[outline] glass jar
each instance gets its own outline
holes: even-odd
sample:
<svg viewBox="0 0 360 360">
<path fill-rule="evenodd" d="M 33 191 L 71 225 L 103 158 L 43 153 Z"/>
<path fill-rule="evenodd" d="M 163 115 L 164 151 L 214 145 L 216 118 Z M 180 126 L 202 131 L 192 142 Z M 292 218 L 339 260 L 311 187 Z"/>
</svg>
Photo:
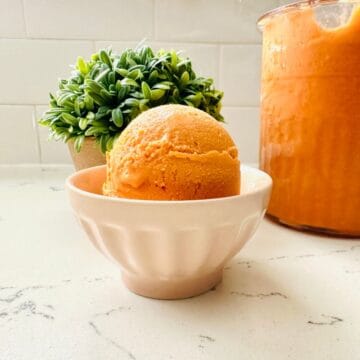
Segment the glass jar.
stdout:
<svg viewBox="0 0 360 360">
<path fill-rule="evenodd" d="M 261 139 L 260 160 L 261 168 L 272 176 L 274 183 L 273 191 L 268 211 L 269 215 L 280 222 L 297 228 L 323 232 L 336 235 L 360 236 L 360 1 L 333 1 L 302 1 L 276 9 L 260 18 L 258 24 L 263 33 L 263 46 L 261 96 Z"/>
</svg>

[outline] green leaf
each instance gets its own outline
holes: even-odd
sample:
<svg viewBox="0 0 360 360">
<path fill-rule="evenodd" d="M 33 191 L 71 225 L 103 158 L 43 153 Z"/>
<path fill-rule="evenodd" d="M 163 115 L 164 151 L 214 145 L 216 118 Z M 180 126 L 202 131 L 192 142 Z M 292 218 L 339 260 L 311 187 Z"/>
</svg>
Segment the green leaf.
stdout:
<svg viewBox="0 0 360 360">
<path fill-rule="evenodd" d="M 86 118 L 80 118 L 79 123 L 79 127 L 81 130 L 85 130 L 88 124 L 88 121 L 90 121 Z"/>
<path fill-rule="evenodd" d="M 111 68 L 112 68 L 112 62 L 108 54 L 105 50 L 100 50 L 100 51 L 99 55 L 102 62 L 106 64 Z"/>
<path fill-rule="evenodd" d="M 94 127 L 107 129 L 108 124 L 107 121 L 106 121 L 99 119 L 96 118 L 96 120 L 92 121 L 92 124 Z M 107 114 L 105 113 L 104 113 L 105 115 Z M 111 110 L 110 111 L 111 113 Z"/>
<path fill-rule="evenodd" d="M 123 86 L 123 87 L 119 89 L 117 98 L 118 98 L 119 101 L 122 101 L 128 93 L 128 88 L 129 90 L 128 86 Z"/>
<path fill-rule="evenodd" d="M 130 114 L 130 119 L 133 119 L 137 117 L 140 113 L 141 112 L 139 107 L 133 107 L 130 109 L 129 116 Z"/>
<path fill-rule="evenodd" d="M 180 81 L 182 85 L 186 85 L 189 81 L 190 77 L 188 72 L 186 71 L 184 71 L 181 76 Z"/>
<path fill-rule="evenodd" d="M 90 121 L 94 120 L 95 118 L 95 114 L 93 112 L 89 112 L 86 116 L 86 118 Z"/>
<path fill-rule="evenodd" d="M 93 136 L 96 131 L 96 128 L 92 127 L 88 128 L 85 132 L 85 136 Z"/>
<path fill-rule="evenodd" d="M 119 128 L 114 125 L 110 125 L 109 128 L 110 132 L 109 130 L 110 133 L 119 132 Z"/>
<path fill-rule="evenodd" d="M 144 96 L 142 92 L 136 91 L 132 91 L 131 94 L 132 97 L 138 99 L 144 99 Z"/>
<path fill-rule="evenodd" d="M 89 92 L 88 94 L 92 99 L 95 103 L 101 106 L 101 105 L 105 105 L 107 103 L 105 99 L 101 96 L 95 92 Z"/>
<path fill-rule="evenodd" d="M 122 81 L 118 80 L 116 82 L 115 88 L 116 86 L 116 91 L 118 91 L 118 93 L 121 88 L 122 87 L 121 82 Z"/>
<path fill-rule="evenodd" d="M 198 107 L 200 104 L 202 99 L 202 95 L 199 91 L 198 93 L 195 94 L 197 95 L 190 95 L 185 98 L 185 99 L 189 101 L 196 107 Z"/>
<path fill-rule="evenodd" d="M 61 116 L 65 123 L 69 124 L 70 125 L 76 126 L 78 125 L 78 121 L 77 118 L 72 115 L 68 113 L 62 113 Z"/>
<path fill-rule="evenodd" d="M 151 99 L 151 90 L 148 84 L 144 81 L 143 81 L 141 85 L 143 95 L 145 99 Z"/>
<path fill-rule="evenodd" d="M 171 82 L 167 81 L 164 81 L 156 84 L 151 88 L 156 89 L 170 90 L 172 85 L 173 86 L 175 85 Z"/>
<path fill-rule="evenodd" d="M 94 80 L 90 79 L 86 79 L 86 80 L 85 84 L 87 89 L 96 93 L 99 93 L 104 87 L 99 83 Z"/>
<path fill-rule="evenodd" d="M 157 81 L 158 79 L 159 74 L 157 70 L 153 70 L 150 74 L 148 81 L 151 83 Z"/>
<path fill-rule="evenodd" d="M 125 76 L 126 78 L 129 72 L 128 70 L 123 68 L 121 68 L 117 69 L 119 68 L 115 69 L 116 73 L 117 73 L 123 77 L 125 78 Z"/>
<path fill-rule="evenodd" d="M 91 97 L 86 95 L 84 98 L 84 100 L 85 106 L 88 111 L 90 111 L 94 109 L 94 103 Z"/>
<path fill-rule="evenodd" d="M 54 107 L 58 106 L 57 103 L 57 101 L 55 97 L 50 93 L 49 92 L 50 100 L 50 107 Z"/>
<path fill-rule="evenodd" d="M 154 101 L 161 99 L 165 94 L 165 90 L 159 89 L 154 89 L 156 90 L 151 90 L 151 100 L 155 100 Z"/>
<path fill-rule="evenodd" d="M 184 103 L 189 106 L 194 107 L 195 107 L 193 103 L 191 101 L 184 99 Z"/>
<path fill-rule="evenodd" d="M 120 128 L 123 126 L 123 115 L 120 109 L 118 108 L 112 110 L 112 119 L 115 125 Z"/>
<path fill-rule="evenodd" d="M 108 68 L 106 69 L 97 75 L 95 79 L 94 80 L 94 81 L 98 82 L 104 78 L 110 71 L 110 69 Z"/>
<path fill-rule="evenodd" d="M 190 59 L 186 58 L 188 59 L 181 60 L 177 65 L 176 64 L 177 68 L 180 68 L 181 66 L 190 64 L 191 66 L 191 62 Z"/>
<path fill-rule="evenodd" d="M 79 56 L 77 59 L 77 61 L 76 66 L 79 71 L 84 75 L 85 75 L 89 72 L 89 68 L 87 64 L 83 58 Z"/>
<path fill-rule="evenodd" d="M 142 72 L 138 69 L 137 69 L 130 71 L 127 76 L 127 77 L 131 79 L 136 80 L 143 77 L 143 76 Z"/>
<path fill-rule="evenodd" d="M 60 107 L 53 107 L 46 111 L 46 114 L 61 114 L 62 112 L 66 112 L 68 111 L 64 108 Z"/>
<path fill-rule="evenodd" d="M 140 85 L 134 80 L 129 78 L 123 78 L 125 79 L 121 80 L 121 84 L 124 85 L 132 86 L 137 87 Z"/>
<path fill-rule="evenodd" d="M 125 100 L 124 104 L 129 106 L 132 107 L 139 107 L 139 100 L 131 98 L 129 98 Z"/>
<path fill-rule="evenodd" d="M 105 100 L 110 101 L 112 100 L 112 96 L 111 95 L 107 90 L 103 89 L 100 92 L 100 94 Z"/>
<path fill-rule="evenodd" d="M 116 78 L 115 73 L 116 72 L 113 71 L 109 72 L 109 73 L 107 77 L 107 81 L 108 79 L 109 84 L 115 84 L 115 80 Z"/>
<path fill-rule="evenodd" d="M 111 109 L 107 106 L 106 105 L 104 106 L 99 107 L 99 108 L 95 116 L 96 121 L 97 120 L 102 118 L 110 114 L 111 114 Z M 94 124 L 96 123 L 95 121 Z"/>
<path fill-rule="evenodd" d="M 172 51 L 171 54 L 171 65 L 174 70 L 176 69 L 176 66 L 178 62 L 178 57 L 175 51 Z"/>
<path fill-rule="evenodd" d="M 109 138 L 110 137 L 106 134 L 102 135 L 101 134 L 100 141 L 100 146 L 102 153 L 106 153 L 107 147 L 107 142 Z"/>
<path fill-rule="evenodd" d="M 47 120 L 42 118 L 38 120 L 38 123 L 43 126 L 49 126 L 51 124 L 51 120 Z"/>
<path fill-rule="evenodd" d="M 85 136 L 99 136 L 108 132 L 106 127 L 89 127 L 85 132 Z"/>
<path fill-rule="evenodd" d="M 111 151 L 112 147 L 113 149 L 114 140 L 115 142 L 115 137 L 113 136 L 109 138 L 106 145 L 106 149 L 107 151 Z"/>
<path fill-rule="evenodd" d="M 84 141 L 85 137 L 84 135 L 80 135 L 78 136 L 77 136 L 74 142 L 74 146 L 76 151 L 79 152 L 80 152 L 82 146 Z"/>
<path fill-rule="evenodd" d="M 119 66 L 123 68 L 126 66 L 127 60 L 126 62 L 127 56 L 127 50 L 125 50 L 121 55 L 120 57 Z"/>
<path fill-rule="evenodd" d="M 179 89 L 178 88 L 174 88 L 172 93 L 173 97 L 178 98 L 180 94 L 179 91 Z"/>
<path fill-rule="evenodd" d="M 147 99 L 144 99 L 140 100 L 139 104 L 139 108 L 141 112 L 148 110 L 149 108 L 147 104 L 150 101 Z"/>
<path fill-rule="evenodd" d="M 148 62 L 146 61 L 154 56 L 152 51 L 150 47 L 149 46 L 145 46 L 141 44 L 140 45 L 140 46 L 138 45 L 135 50 L 137 51 L 140 57 L 142 63 Z"/>
<path fill-rule="evenodd" d="M 96 61 L 100 60 L 99 59 L 99 54 L 97 53 L 95 53 L 91 55 L 91 60 Z"/>
<path fill-rule="evenodd" d="M 70 92 L 75 93 L 79 93 L 80 89 L 79 85 L 77 84 L 71 83 L 73 84 L 68 84 L 65 86 L 66 90 L 68 90 Z"/>
<path fill-rule="evenodd" d="M 80 116 L 81 114 L 80 108 L 79 101 L 78 99 L 75 99 L 74 104 L 74 109 L 77 115 Z"/>
<path fill-rule="evenodd" d="M 128 64 L 130 67 L 135 66 L 137 65 L 136 61 L 131 57 L 129 56 L 128 55 L 126 60 Z"/>
<path fill-rule="evenodd" d="M 65 92 L 58 97 L 57 102 L 60 106 L 66 106 L 66 104 L 72 104 L 72 102 L 71 100 L 75 98 L 75 95 L 73 93 Z"/>
</svg>

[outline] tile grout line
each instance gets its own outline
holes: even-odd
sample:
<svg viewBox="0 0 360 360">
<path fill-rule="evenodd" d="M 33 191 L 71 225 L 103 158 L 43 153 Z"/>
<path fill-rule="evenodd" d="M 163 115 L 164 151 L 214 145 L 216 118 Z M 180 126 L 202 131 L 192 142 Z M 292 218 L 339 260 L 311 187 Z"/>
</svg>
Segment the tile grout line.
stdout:
<svg viewBox="0 0 360 360">
<path fill-rule="evenodd" d="M 153 18 L 153 38 L 155 42 L 157 40 L 156 23 L 157 8 L 158 2 L 157 0 L 153 0 L 153 10 L 152 14 Z"/>
<path fill-rule="evenodd" d="M 35 105 L 32 103 L 24 103 L 26 104 L 22 103 L 0 103 L 0 106 L 13 106 L 26 107 L 30 107 Z M 46 106 L 49 104 L 45 104 L 46 103 L 42 104 L 37 104 L 37 106 Z"/>
<path fill-rule="evenodd" d="M 134 43 L 138 42 L 138 38 L 134 39 L 121 39 L 101 38 L 97 39 L 81 38 L 73 38 L 51 37 L 45 37 L 27 36 L 27 38 L 21 37 L 1 37 L 1 40 L 24 40 L 47 41 L 58 41 L 81 42 L 117 42 Z M 221 42 L 217 41 L 207 41 L 183 39 L 179 39 L 173 40 L 169 39 L 165 40 L 155 38 L 149 41 L 161 43 L 178 44 L 201 45 L 213 45 L 215 46 L 220 44 L 225 47 L 228 46 L 243 46 L 262 45 L 261 42 L 247 41 L 230 42 L 226 41 Z"/>
<path fill-rule="evenodd" d="M 242 104 L 223 104 L 223 108 L 259 108 L 260 106 L 260 104 L 256 105 Z M 9 106 L 28 107 L 34 105 L 32 104 L 28 104 L 10 103 L 0 103 L 0 107 L 3 106 Z M 37 104 L 34 106 L 48 106 L 48 103 L 44 103 L 42 104 Z M 219 84 L 218 83 L 217 87 L 220 88 Z"/>
<path fill-rule="evenodd" d="M 42 153 L 41 149 L 40 138 L 39 129 L 36 117 L 37 109 L 36 110 L 36 105 L 33 105 L 32 119 L 33 127 L 35 132 L 36 140 L 36 149 L 38 157 L 39 164 L 42 164 Z"/>
<path fill-rule="evenodd" d="M 216 84 L 218 89 L 221 91 L 222 90 L 220 84 L 221 86 L 221 69 L 222 65 L 221 56 L 221 45 L 219 42 L 217 45 L 217 84 Z"/>
<path fill-rule="evenodd" d="M 230 109 L 259 109 L 260 107 L 260 105 L 224 105 L 223 103 L 222 109 L 227 109 L 225 108 Z"/>
<path fill-rule="evenodd" d="M 28 37 L 28 28 L 26 20 L 25 11 L 25 0 L 21 0 L 22 10 L 22 15 L 25 29 L 25 33 L 27 39 Z"/>
<path fill-rule="evenodd" d="M 222 89 L 222 82 L 223 82 L 221 78 L 222 70 L 222 55 L 223 49 L 221 44 L 219 42 L 218 47 L 218 86 L 221 91 Z M 224 107 L 224 103 L 222 106 Z"/>
</svg>

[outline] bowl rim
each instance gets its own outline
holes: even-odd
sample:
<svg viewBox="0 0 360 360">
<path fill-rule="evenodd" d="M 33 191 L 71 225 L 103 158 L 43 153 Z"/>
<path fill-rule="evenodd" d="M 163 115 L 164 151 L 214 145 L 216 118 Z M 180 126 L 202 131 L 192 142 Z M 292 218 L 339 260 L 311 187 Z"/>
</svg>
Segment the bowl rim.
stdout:
<svg viewBox="0 0 360 360">
<path fill-rule="evenodd" d="M 224 197 L 206 199 L 190 200 L 150 200 L 132 199 L 107 196 L 86 191 L 79 188 L 73 184 L 74 179 L 82 174 L 94 171 L 100 168 L 106 168 L 106 165 L 97 166 L 88 168 L 77 171 L 67 177 L 65 181 L 65 186 L 68 191 L 71 191 L 85 197 L 100 200 L 118 203 L 136 204 L 147 205 L 158 205 L 162 206 L 167 205 L 194 204 L 205 204 L 229 200 L 237 200 L 241 198 L 245 198 L 267 190 L 271 189 L 273 182 L 271 177 L 266 172 L 254 167 L 245 165 L 241 165 L 241 170 L 250 171 L 254 172 L 261 176 L 265 181 L 260 187 L 245 193 L 237 195 Z"/>
</svg>

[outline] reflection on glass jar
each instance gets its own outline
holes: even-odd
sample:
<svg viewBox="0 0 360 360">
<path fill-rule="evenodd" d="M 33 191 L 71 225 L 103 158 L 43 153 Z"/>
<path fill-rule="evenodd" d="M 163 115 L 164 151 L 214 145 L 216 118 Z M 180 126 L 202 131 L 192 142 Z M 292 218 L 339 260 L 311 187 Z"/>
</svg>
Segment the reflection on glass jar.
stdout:
<svg viewBox="0 0 360 360">
<path fill-rule="evenodd" d="M 263 34 L 263 53 L 261 103 L 261 143 L 260 158 L 261 168 L 270 174 L 274 181 L 273 193 L 268 211 L 269 215 L 281 222 L 295 227 L 336 234 L 360 236 L 360 2 L 320 1 L 302 1 L 295 4 L 283 7 L 264 15 L 258 22 Z"/>
</svg>

